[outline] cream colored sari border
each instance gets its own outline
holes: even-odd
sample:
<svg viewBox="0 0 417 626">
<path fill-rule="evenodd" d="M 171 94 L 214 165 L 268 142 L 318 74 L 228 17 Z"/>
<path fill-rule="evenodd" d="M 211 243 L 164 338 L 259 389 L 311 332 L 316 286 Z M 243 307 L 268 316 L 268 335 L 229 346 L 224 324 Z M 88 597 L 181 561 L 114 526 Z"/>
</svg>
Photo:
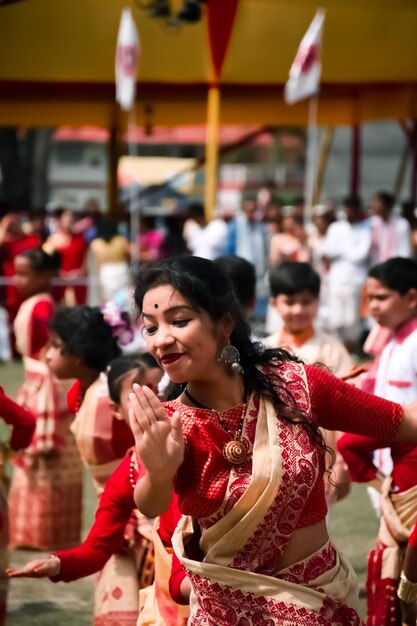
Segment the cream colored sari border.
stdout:
<svg viewBox="0 0 417 626">
<path fill-rule="evenodd" d="M 191 531 L 188 517 L 183 517 L 179 523 L 173 538 L 174 550 L 185 568 L 198 576 L 209 580 L 222 586 L 259 596 L 271 598 L 275 601 L 291 604 L 314 611 L 320 611 L 327 596 L 343 602 L 359 613 L 357 577 L 351 565 L 341 552 L 336 550 L 336 560 L 335 565 L 306 586 L 278 578 L 222 566 L 212 563 L 200 562 L 189 559 L 185 556 L 184 544 L 183 540 Z"/>
<path fill-rule="evenodd" d="M 219 521 L 202 533 L 200 545 L 206 555 L 204 561 L 210 563 L 214 562 L 220 565 L 228 565 L 234 557 L 244 546 L 262 520 L 272 504 L 280 487 L 282 478 L 282 456 L 278 438 L 278 431 L 276 413 L 271 403 L 261 397 L 253 453 L 253 464 L 251 481 L 245 492 L 239 499 L 231 510 Z M 231 483 L 237 478 L 236 471 L 233 467 L 229 477 L 228 492 Z"/>
<path fill-rule="evenodd" d="M 391 493 L 390 490 L 392 482 L 392 477 L 387 477 L 383 483 L 381 491 L 381 507 L 384 518 L 389 530 L 390 534 L 397 543 L 407 542 L 414 525 L 417 513 L 417 486 L 414 486 L 407 490 L 399 493 Z M 379 537 L 386 545 L 390 545 L 387 538 Z"/>
</svg>

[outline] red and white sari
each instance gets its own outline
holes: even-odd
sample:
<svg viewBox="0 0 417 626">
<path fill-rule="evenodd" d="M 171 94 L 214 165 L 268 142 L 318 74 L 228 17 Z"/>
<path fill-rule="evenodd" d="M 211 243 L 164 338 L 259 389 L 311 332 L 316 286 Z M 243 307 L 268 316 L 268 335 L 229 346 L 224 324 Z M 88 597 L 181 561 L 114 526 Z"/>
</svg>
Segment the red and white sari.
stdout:
<svg viewBox="0 0 417 626">
<path fill-rule="evenodd" d="M 404 555 L 408 540 L 414 527 L 417 514 L 417 485 L 399 493 L 391 493 L 390 489 L 392 481 L 391 477 L 387 477 L 384 482 L 381 493 L 381 521 L 376 546 L 369 554 L 367 578 L 368 615 L 367 626 L 400 626 L 402 622 L 400 603 L 396 593 L 399 581 Z"/>
<path fill-rule="evenodd" d="M 223 503 L 213 514 L 198 520 L 201 536 L 199 544 L 204 557 L 201 561 L 193 559 L 187 550 L 187 544 L 193 534 L 191 517 L 182 517 L 173 537 L 173 549 L 186 570 L 192 585 L 190 626 L 359 626 L 363 624 L 358 614 L 358 593 L 356 576 L 349 562 L 329 541 L 314 554 L 282 570 L 276 566 L 291 538 L 320 472 L 316 448 L 303 429 L 278 419 L 272 404 L 263 397 L 252 396 L 248 404 L 243 427 L 242 439 L 248 451 L 248 459 L 240 466 L 232 467 Z M 309 394 L 303 366 L 295 364 L 288 367 L 286 383 L 300 408 L 309 413 Z M 183 421 L 184 432 L 187 438 L 187 423 Z"/>
<path fill-rule="evenodd" d="M 137 626 L 186 626 L 189 613 L 189 607 L 176 604 L 172 599 L 169 592 L 169 581 L 171 573 L 172 561 L 172 548 L 168 548 L 164 546 L 158 533 L 159 525 L 159 518 L 156 518 L 154 526 L 152 536 L 154 548 L 155 562 L 155 579 L 153 584 L 140 590 L 139 596 L 140 610 Z"/>
<path fill-rule="evenodd" d="M 116 423 L 111 411 L 105 374 L 101 376 L 88 388 L 71 427 L 83 462 L 90 472 L 97 495 L 100 497 L 110 476 L 123 459 L 118 453 L 124 455 L 133 442 L 130 430 L 125 426 L 130 438 L 126 442 L 126 447 L 122 452 L 121 435 L 124 431 L 115 432 Z M 94 626 L 136 626 L 139 609 L 139 584 L 134 551 L 126 546 L 126 550 L 113 554 L 96 577 L 94 600 Z M 141 533 L 151 538 L 152 526 L 142 515 Z"/>
<path fill-rule="evenodd" d="M 36 417 L 36 429 L 29 448 L 14 457 L 14 468 L 9 498 L 10 544 L 49 551 L 71 547 L 80 541 L 82 503 L 82 486 L 83 476 L 81 462 L 69 427 L 73 417 L 67 408 L 66 395 L 72 381 L 59 381 L 52 374 L 41 355 L 33 352 L 33 320 L 35 307 L 41 303 L 51 304 L 53 298 L 45 293 L 28 298 L 21 306 L 15 321 L 16 346 L 23 358 L 25 381 L 18 395 L 18 402 L 30 410 Z"/>
</svg>

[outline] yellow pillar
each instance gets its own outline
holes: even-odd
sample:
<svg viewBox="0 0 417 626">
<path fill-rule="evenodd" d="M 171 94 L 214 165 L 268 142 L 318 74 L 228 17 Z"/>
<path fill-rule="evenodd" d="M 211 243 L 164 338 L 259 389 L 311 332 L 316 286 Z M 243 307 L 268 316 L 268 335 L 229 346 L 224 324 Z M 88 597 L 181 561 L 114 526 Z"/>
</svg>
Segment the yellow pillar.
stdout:
<svg viewBox="0 0 417 626">
<path fill-rule="evenodd" d="M 205 195 L 204 199 L 206 220 L 210 221 L 214 216 L 214 211 L 216 203 L 217 183 L 218 155 L 218 136 L 220 116 L 220 92 L 218 84 L 210 86 L 208 93 L 207 122 L 206 145 L 205 189 Z"/>
</svg>

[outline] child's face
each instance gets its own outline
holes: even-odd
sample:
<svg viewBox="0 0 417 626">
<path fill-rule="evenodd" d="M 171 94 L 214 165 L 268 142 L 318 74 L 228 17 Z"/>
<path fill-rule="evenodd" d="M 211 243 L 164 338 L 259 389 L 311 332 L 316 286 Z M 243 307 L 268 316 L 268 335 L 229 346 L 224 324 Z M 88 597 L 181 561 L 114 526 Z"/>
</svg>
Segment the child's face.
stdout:
<svg viewBox="0 0 417 626">
<path fill-rule="evenodd" d="M 126 374 L 123 379 L 121 383 L 120 390 L 120 404 L 113 404 L 113 411 L 115 416 L 129 424 L 129 410 L 130 406 L 129 401 L 129 395 L 132 391 L 133 382 L 137 382 L 138 374 L 138 370 L 134 369 Z M 143 385 L 143 382 L 139 383 Z"/>
<path fill-rule="evenodd" d="M 136 369 L 128 372 L 121 382 L 120 391 L 120 404 L 113 404 L 113 410 L 116 416 L 120 419 L 123 419 L 129 426 L 129 409 L 130 407 L 129 396 L 132 392 L 132 387 L 135 382 L 141 385 L 146 385 L 152 389 L 156 394 L 157 387 L 163 375 L 163 371 L 159 368 L 147 368 L 145 374 L 143 374 Z"/>
<path fill-rule="evenodd" d="M 146 372 L 145 377 L 146 382 L 144 384 L 150 388 L 156 393 L 159 384 L 165 371 L 158 367 L 153 367 L 151 368 L 147 368 Z"/>
<path fill-rule="evenodd" d="M 29 260 L 23 256 L 15 256 L 14 263 L 15 274 L 13 278 L 14 284 L 21 295 L 26 298 L 41 292 L 48 290 L 50 278 L 49 272 L 40 272 L 33 269 Z"/>
<path fill-rule="evenodd" d="M 406 294 L 402 295 L 398 292 L 390 289 L 385 286 L 378 280 L 374 278 L 368 278 L 366 283 L 367 297 L 370 315 L 382 326 L 394 330 L 398 328 L 415 316 L 417 313 L 417 290 L 411 288 Z"/>
<path fill-rule="evenodd" d="M 80 358 L 65 352 L 65 347 L 61 339 L 56 335 L 52 334 L 49 347 L 46 354 L 46 360 L 49 367 L 55 376 L 60 380 L 75 379 L 79 377 L 80 367 Z"/>
<path fill-rule="evenodd" d="M 281 294 L 274 298 L 271 298 L 271 304 L 275 307 L 282 319 L 285 330 L 292 334 L 297 334 L 306 330 L 312 326 L 317 314 L 318 306 L 319 302 L 317 297 L 308 290 L 304 290 L 292 295 Z"/>
</svg>

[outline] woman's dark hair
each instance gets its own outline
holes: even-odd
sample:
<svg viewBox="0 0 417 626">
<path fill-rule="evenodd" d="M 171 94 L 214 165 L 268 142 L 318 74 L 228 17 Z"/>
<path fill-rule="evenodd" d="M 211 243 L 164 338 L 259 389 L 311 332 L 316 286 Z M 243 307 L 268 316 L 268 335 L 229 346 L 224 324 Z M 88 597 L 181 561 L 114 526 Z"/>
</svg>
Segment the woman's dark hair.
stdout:
<svg viewBox="0 0 417 626">
<path fill-rule="evenodd" d="M 64 343 L 63 352 L 80 357 L 85 365 L 99 372 L 104 371 L 111 360 L 119 356 L 121 351 L 112 333 L 112 329 L 105 321 L 99 307 L 77 306 L 78 307 L 65 308 L 57 312 L 51 324 L 51 329 Z"/>
<path fill-rule="evenodd" d="M 272 297 L 276 297 L 282 294 L 292 296 L 303 291 L 308 291 L 316 297 L 319 297 L 321 280 L 319 275 L 309 263 L 292 261 L 288 261 L 271 267 L 269 273 L 270 292 Z"/>
<path fill-rule="evenodd" d="M 181 256 L 141 265 L 138 271 L 135 293 L 135 303 L 140 314 L 142 313 L 143 299 L 148 290 L 163 285 L 169 285 L 179 292 L 194 308 L 207 312 L 214 321 L 218 321 L 227 313 L 231 315 L 235 325 L 230 337 L 231 344 L 236 347 L 240 354 L 240 362 L 244 370 L 246 393 L 254 391 L 270 398 L 278 415 L 288 422 L 301 424 L 324 453 L 327 449 L 318 425 L 309 419 L 307 415 L 297 407 L 296 402 L 289 392 L 279 374 L 279 369 L 275 367 L 273 383 L 262 370 L 262 366 L 276 365 L 284 361 L 301 362 L 297 357 L 280 348 L 276 349 L 265 348 L 264 344 L 251 341 L 251 329 L 238 301 L 231 280 L 220 266 L 214 262 L 195 256 Z M 178 396 L 178 392 L 171 394 L 171 398 Z"/>
<path fill-rule="evenodd" d="M 107 379 L 110 399 L 117 404 L 120 404 L 121 384 L 127 373 L 137 369 L 139 374 L 144 374 L 147 368 L 158 368 L 159 366 L 154 358 L 148 353 L 142 354 L 130 354 L 121 356 L 112 360 L 109 364 L 107 370 Z"/>
<path fill-rule="evenodd" d="M 239 301 L 242 307 L 247 307 L 253 305 L 256 298 L 256 273 L 255 266 L 244 258 L 234 255 L 226 255 L 215 259 L 215 263 L 221 266 L 225 272 L 230 278 L 233 284 Z"/>
<path fill-rule="evenodd" d="M 376 279 L 383 285 L 390 290 L 398 292 L 403 296 L 411 289 L 417 289 L 417 262 L 410 258 L 394 257 L 384 262 L 374 266 L 369 271 L 369 277 Z"/>
<path fill-rule="evenodd" d="M 47 251 L 41 247 L 34 247 L 19 253 L 17 255 L 28 260 L 33 270 L 40 273 L 47 272 L 55 272 L 59 270 L 61 265 L 61 257 L 60 253 L 51 249 Z"/>
</svg>

